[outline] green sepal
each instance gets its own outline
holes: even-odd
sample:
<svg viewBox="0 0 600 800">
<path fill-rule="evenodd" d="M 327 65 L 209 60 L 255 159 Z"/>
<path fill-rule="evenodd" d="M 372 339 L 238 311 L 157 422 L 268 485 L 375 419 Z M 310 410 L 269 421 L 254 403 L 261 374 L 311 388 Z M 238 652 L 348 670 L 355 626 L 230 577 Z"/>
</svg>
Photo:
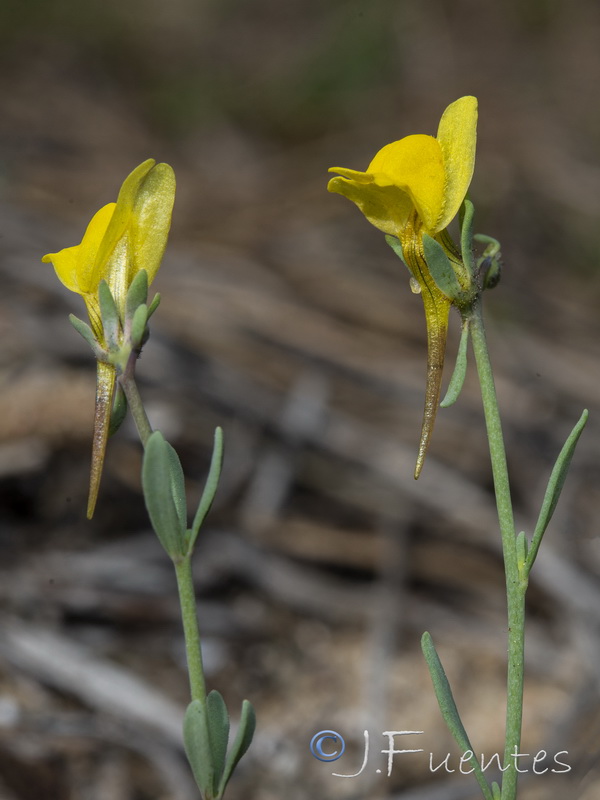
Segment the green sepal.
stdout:
<svg viewBox="0 0 600 800">
<path fill-rule="evenodd" d="M 473 755 L 469 762 L 473 769 L 473 773 L 482 791 L 485 800 L 494 800 L 491 790 L 480 764 L 477 759 L 464 727 L 454 700 L 450 685 L 434 645 L 430 634 L 426 632 L 422 635 L 421 643 L 422 649 L 430 674 L 440 710 L 443 718 L 451 734 L 463 753 L 470 751 Z"/>
<path fill-rule="evenodd" d="M 119 344 L 119 333 L 121 324 L 118 310 L 110 288 L 104 279 L 99 283 L 98 296 L 102 321 L 104 336 L 109 350 L 114 350 L 118 348 Z"/>
<path fill-rule="evenodd" d="M 128 406 L 126 396 L 121 386 L 118 382 L 114 396 L 109 425 L 109 436 L 112 436 L 119 428 L 123 422 L 126 416 Z"/>
<path fill-rule="evenodd" d="M 413 293 L 418 294 L 422 293 L 422 287 L 417 279 L 413 274 L 410 268 L 404 259 L 402 247 L 400 240 L 396 237 L 392 235 L 386 234 L 385 237 L 386 242 L 392 249 L 410 273 L 410 288 Z"/>
<path fill-rule="evenodd" d="M 90 326 L 82 320 L 72 314 L 69 314 L 69 321 L 75 329 L 84 339 L 91 348 L 97 360 L 102 361 L 107 361 L 107 355 L 101 347 L 96 339 Z"/>
<path fill-rule="evenodd" d="M 239 761 L 247 751 L 252 741 L 256 726 L 256 717 L 254 709 L 250 701 L 245 699 L 242 704 L 242 707 L 239 726 L 236 736 L 229 751 L 221 780 L 217 797 L 222 797 L 226 787 Z"/>
<path fill-rule="evenodd" d="M 148 278 L 146 270 L 142 269 L 136 275 L 131 284 L 127 293 L 126 302 L 126 316 L 128 319 L 132 317 L 138 307 L 147 303 L 148 293 Z"/>
<path fill-rule="evenodd" d="M 588 418 L 588 412 L 586 408 L 570 434 L 560 452 L 550 476 L 540 512 L 534 531 L 526 563 L 526 572 L 528 575 L 534 563 L 543 537 L 558 502 L 577 443 Z"/>
<path fill-rule="evenodd" d="M 475 265 L 472 248 L 473 234 L 473 228 L 474 206 L 471 201 L 465 198 L 461 207 L 460 223 L 461 229 L 461 254 L 462 260 L 467 269 L 472 276 L 475 270 Z"/>
<path fill-rule="evenodd" d="M 131 322 L 131 330 L 130 334 L 131 340 L 131 346 L 136 350 L 140 349 L 147 339 L 148 307 L 144 304 L 140 304 L 135 310 Z"/>
<path fill-rule="evenodd" d="M 404 258 L 403 253 L 402 246 L 400 240 L 396 237 L 392 235 L 386 234 L 385 239 L 386 243 L 391 247 L 394 252 L 398 257 L 410 271 L 410 270 Z"/>
<path fill-rule="evenodd" d="M 500 787 L 497 782 L 493 781 L 491 786 L 492 790 L 493 800 L 501 800 L 501 791 Z"/>
<path fill-rule="evenodd" d="M 477 259 L 477 268 L 481 277 L 481 285 L 482 289 L 491 289 L 498 285 L 501 275 L 502 266 L 500 242 L 494 238 L 483 234 L 477 234 L 472 238 L 476 241 L 487 244 L 481 258 Z"/>
<path fill-rule="evenodd" d="M 422 238 L 425 258 L 431 275 L 437 286 L 444 295 L 454 301 L 462 298 L 463 292 L 454 270 L 451 262 L 442 246 L 434 239 L 427 234 L 423 234 Z"/>
<path fill-rule="evenodd" d="M 483 257 L 490 257 L 494 258 L 499 257 L 501 249 L 501 245 L 499 241 L 493 237 L 483 234 L 475 234 L 472 240 L 482 243 L 487 244 L 487 246 L 483 253 Z"/>
<path fill-rule="evenodd" d="M 461 335 L 457 357 L 453 373 L 447 389 L 446 394 L 439 407 L 446 408 L 454 404 L 457 400 L 463 387 L 467 369 L 467 355 L 469 331 L 469 323 L 467 318 L 463 319 Z"/>
<path fill-rule="evenodd" d="M 158 307 L 161 301 L 161 297 L 159 293 L 157 293 L 152 300 L 148 308 L 148 312 L 147 316 L 149 320 L 151 316 L 152 316 Z"/>
<path fill-rule="evenodd" d="M 401 242 L 398 238 L 392 235 L 386 234 L 385 237 L 386 242 L 402 262 L 410 274 L 410 287 L 412 292 L 417 294 L 421 293 L 422 288 L 410 269 L 404 258 Z"/>
<path fill-rule="evenodd" d="M 210 466 L 204 490 L 199 503 L 193 522 L 192 526 L 188 533 L 189 538 L 187 552 L 190 553 L 193 549 L 201 526 L 212 505 L 218 486 L 223 460 L 223 431 L 221 427 L 216 427 L 214 435 L 214 443 Z"/>
<path fill-rule="evenodd" d="M 148 439 L 145 445 L 142 473 L 142 484 L 146 507 L 154 530 L 168 555 L 175 561 L 186 554 L 186 530 L 187 516 L 184 477 L 182 467 L 176 452 L 159 431 L 155 431 Z"/>
<path fill-rule="evenodd" d="M 485 257 L 480 261 L 479 268 L 481 276 L 481 285 L 483 290 L 495 288 L 500 281 L 501 276 L 502 266 L 500 259 L 496 259 L 489 257 Z"/>
</svg>

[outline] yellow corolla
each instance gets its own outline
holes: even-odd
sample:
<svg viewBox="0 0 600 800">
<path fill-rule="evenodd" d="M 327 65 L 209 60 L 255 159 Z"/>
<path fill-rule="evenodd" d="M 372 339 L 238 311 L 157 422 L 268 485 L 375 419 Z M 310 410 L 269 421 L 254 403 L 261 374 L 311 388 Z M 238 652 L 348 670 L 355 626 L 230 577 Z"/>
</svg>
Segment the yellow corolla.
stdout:
<svg viewBox="0 0 600 800">
<path fill-rule="evenodd" d="M 386 146 L 376 154 L 365 172 L 335 167 L 328 170 L 339 174 L 328 182 L 328 190 L 343 195 L 354 202 L 373 226 L 400 239 L 404 259 L 420 289 L 425 309 L 428 343 L 427 381 L 424 415 L 415 478 L 419 477 L 431 434 L 439 401 L 449 313 L 452 300 L 438 288 L 428 268 L 423 249 L 423 235 L 428 234 L 440 243 L 454 264 L 460 264 L 460 257 L 445 229 L 456 216 L 465 197 L 473 174 L 476 142 L 477 99 L 467 95 L 448 106 L 441 118 L 436 137 L 420 134 L 408 136 Z"/>
<path fill-rule="evenodd" d="M 82 296 L 85 302 L 94 334 L 101 346 L 104 342 L 98 291 L 102 279 L 108 283 L 122 318 L 124 313 L 127 292 L 133 280 L 140 270 L 146 270 L 149 283 L 153 280 L 163 257 L 170 225 L 175 192 L 175 176 L 169 165 L 149 159 L 141 164 L 125 179 L 116 202 L 104 206 L 92 218 L 80 244 L 43 257 L 42 261 L 52 263 L 59 278 L 66 287 Z M 95 506 L 105 453 L 115 381 L 115 370 L 113 366 L 99 361 L 97 365 L 97 385 L 90 489 L 87 514 L 91 519 Z"/>
</svg>

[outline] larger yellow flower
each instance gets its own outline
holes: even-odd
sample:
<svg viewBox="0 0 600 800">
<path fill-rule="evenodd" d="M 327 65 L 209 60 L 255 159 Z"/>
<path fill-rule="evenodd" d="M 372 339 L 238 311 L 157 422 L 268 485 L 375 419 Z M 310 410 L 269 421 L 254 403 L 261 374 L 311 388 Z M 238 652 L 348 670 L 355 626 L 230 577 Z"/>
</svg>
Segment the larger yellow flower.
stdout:
<svg viewBox="0 0 600 800">
<path fill-rule="evenodd" d="M 149 284 L 153 279 L 160 265 L 166 246 L 175 194 L 175 176 L 169 165 L 149 159 L 138 166 L 123 182 L 117 201 L 104 206 L 92 218 L 80 244 L 43 257 L 42 261 L 52 263 L 59 278 L 65 286 L 84 297 L 94 336 L 103 345 L 104 340 L 98 292 L 101 281 L 107 281 L 123 319 L 127 292 L 135 276 L 143 269 L 147 271 Z M 114 366 L 99 361 L 97 365 L 97 385 L 92 460 L 88 506 L 88 517 L 92 517 L 96 502 L 106 446 L 115 380 Z"/>
<path fill-rule="evenodd" d="M 460 257 L 445 229 L 457 214 L 466 194 L 473 175 L 476 143 L 477 99 L 467 95 L 448 106 L 441 118 L 436 137 L 420 134 L 408 136 L 386 146 L 376 154 L 365 172 L 335 167 L 329 170 L 340 175 L 329 181 L 328 190 L 343 195 L 354 202 L 373 226 L 400 239 L 404 259 L 420 288 L 425 310 L 428 340 L 427 385 L 421 438 L 414 477 L 419 477 L 431 434 L 439 401 L 449 313 L 452 300 L 439 289 L 432 277 L 426 262 L 423 247 L 423 235 L 427 234 L 438 240 L 454 263 L 459 263 Z"/>
</svg>

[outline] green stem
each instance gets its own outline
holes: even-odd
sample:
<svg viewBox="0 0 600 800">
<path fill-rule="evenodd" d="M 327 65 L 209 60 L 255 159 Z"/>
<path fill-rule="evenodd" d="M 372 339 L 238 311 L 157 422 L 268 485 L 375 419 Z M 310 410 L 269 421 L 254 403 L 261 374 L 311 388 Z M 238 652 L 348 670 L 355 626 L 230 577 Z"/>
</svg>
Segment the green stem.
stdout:
<svg viewBox="0 0 600 800">
<path fill-rule="evenodd" d="M 127 399 L 128 406 L 130 410 L 143 446 L 145 447 L 147 441 L 153 431 L 147 416 L 134 374 L 135 360 L 135 353 L 132 353 L 128 364 L 124 371 L 118 375 L 119 382 Z"/>
<path fill-rule="evenodd" d="M 519 752 L 521 736 L 523 699 L 525 610 L 525 592 L 528 584 L 520 576 L 513 514 L 505 450 L 491 364 L 485 334 L 480 299 L 475 303 L 470 316 L 471 335 L 481 389 L 491 460 L 499 523 L 501 532 L 507 591 L 508 629 L 507 701 L 504 764 L 507 768 L 503 775 L 501 800 L 516 800 L 518 775 L 517 762 L 513 755 Z"/>
<path fill-rule="evenodd" d="M 204 707 L 206 701 L 206 694 L 199 627 L 197 617 L 196 602 L 191 565 L 191 553 L 174 562 L 178 588 L 185 641 L 191 696 L 193 700 L 199 700 Z M 133 417 L 142 443 L 144 447 L 153 432 L 147 416 L 135 378 L 135 354 L 133 354 L 126 368 L 119 376 L 119 380 L 127 399 L 128 405 Z"/>
<path fill-rule="evenodd" d="M 185 641 L 191 696 L 192 700 L 199 700 L 204 707 L 206 703 L 206 692 L 201 647 L 191 563 L 191 555 L 186 555 L 178 562 L 174 562 L 178 586 Z"/>
</svg>

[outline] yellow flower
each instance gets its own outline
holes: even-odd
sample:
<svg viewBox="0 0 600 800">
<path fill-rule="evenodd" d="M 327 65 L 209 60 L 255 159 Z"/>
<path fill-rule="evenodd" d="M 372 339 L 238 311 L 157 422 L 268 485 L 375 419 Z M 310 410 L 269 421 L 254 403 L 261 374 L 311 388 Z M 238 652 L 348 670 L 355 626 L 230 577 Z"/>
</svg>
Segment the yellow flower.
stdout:
<svg viewBox="0 0 600 800">
<path fill-rule="evenodd" d="M 329 181 L 328 190 L 343 195 L 354 202 L 373 226 L 400 239 L 404 259 L 419 286 L 425 307 L 428 341 L 427 383 L 423 424 L 414 478 L 419 477 L 431 434 L 439 401 L 449 310 L 452 300 L 439 289 L 432 277 L 424 256 L 423 235 L 427 234 L 438 240 L 457 269 L 457 277 L 464 280 L 464 271 L 457 251 L 445 229 L 457 214 L 467 192 L 473 174 L 476 142 L 477 99 L 467 95 L 448 106 L 439 123 L 437 137 L 419 134 L 408 136 L 386 146 L 376 154 L 365 172 L 335 167 L 329 170 L 340 175 Z"/>
<path fill-rule="evenodd" d="M 85 300 L 93 330 L 99 341 L 103 341 L 98 292 L 100 281 L 106 280 L 120 310 L 124 308 L 127 291 L 133 279 L 141 269 L 147 270 L 149 283 L 153 280 L 163 257 L 170 225 L 175 189 L 175 178 L 172 168 L 166 164 L 156 164 L 152 158 L 137 167 L 124 181 L 116 203 L 110 203 L 101 208 L 91 220 L 80 244 L 42 257 L 43 262 L 52 263 L 59 278 L 66 287 L 82 296 Z"/>
<path fill-rule="evenodd" d="M 104 206 L 92 218 L 80 244 L 43 257 L 42 261 L 52 263 L 59 278 L 66 287 L 82 296 L 85 301 L 94 335 L 101 344 L 105 343 L 100 312 L 98 290 L 102 279 L 107 282 L 123 318 L 127 292 L 135 276 L 143 269 L 147 271 L 149 284 L 153 279 L 160 265 L 167 242 L 175 191 L 175 176 L 169 165 L 149 159 L 138 166 L 124 181 L 116 202 Z M 106 446 L 115 380 L 115 368 L 109 364 L 97 362 L 97 384 L 90 491 L 88 503 L 88 518 L 92 516 L 96 502 Z"/>
</svg>

